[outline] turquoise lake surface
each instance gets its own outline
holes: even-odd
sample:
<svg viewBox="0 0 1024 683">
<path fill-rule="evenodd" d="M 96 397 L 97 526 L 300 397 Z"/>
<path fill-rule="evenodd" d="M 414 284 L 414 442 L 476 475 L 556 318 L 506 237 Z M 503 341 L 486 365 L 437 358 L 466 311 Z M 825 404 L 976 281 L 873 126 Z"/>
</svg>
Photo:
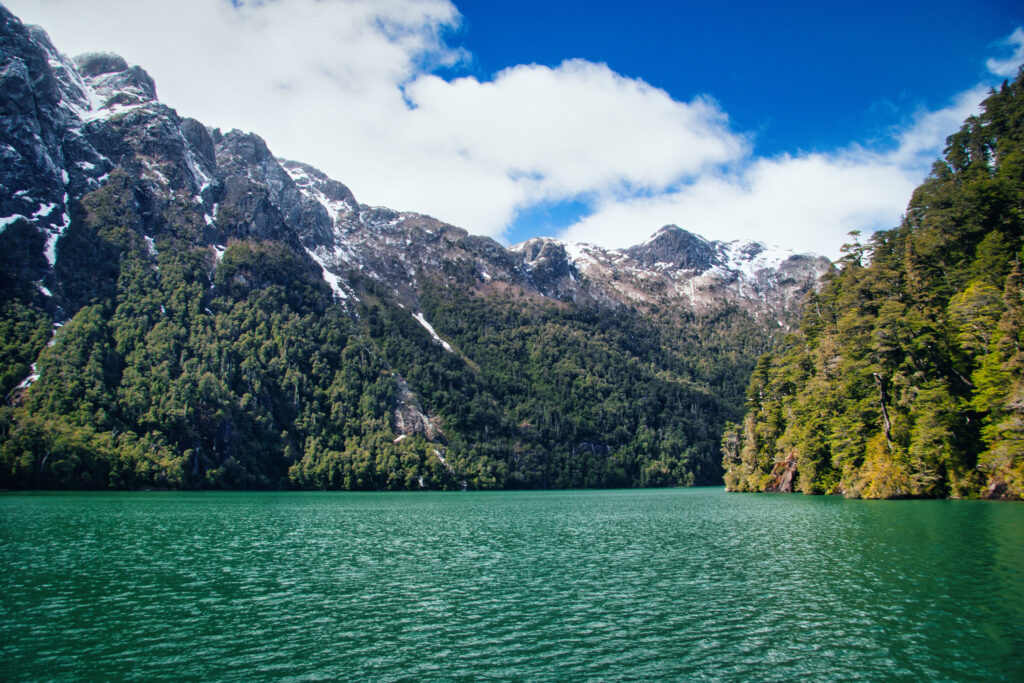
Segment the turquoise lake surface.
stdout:
<svg viewBox="0 0 1024 683">
<path fill-rule="evenodd" d="M 871 680 L 1024 680 L 1024 504 L 975 501 L 861 501 L 793 495 L 728 494 L 718 488 L 658 490 L 454 493 L 37 493 L 0 495 L 0 680 L 24 680 L 537 680 Z"/>
</svg>

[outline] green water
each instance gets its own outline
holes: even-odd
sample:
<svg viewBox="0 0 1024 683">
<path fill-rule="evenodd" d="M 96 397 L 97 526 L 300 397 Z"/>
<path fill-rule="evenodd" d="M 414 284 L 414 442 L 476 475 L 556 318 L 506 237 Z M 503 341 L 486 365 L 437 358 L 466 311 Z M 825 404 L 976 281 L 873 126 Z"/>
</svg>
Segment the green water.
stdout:
<svg viewBox="0 0 1024 683">
<path fill-rule="evenodd" d="M 725 494 L 719 489 L 584 492 L 395 494 L 192 493 L 10 494 L 0 498 L 0 679 L 377 680 L 491 679 L 496 680 L 1024 680 L 1024 504 L 941 501 L 867 502 L 818 497 Z"/>
</svg>

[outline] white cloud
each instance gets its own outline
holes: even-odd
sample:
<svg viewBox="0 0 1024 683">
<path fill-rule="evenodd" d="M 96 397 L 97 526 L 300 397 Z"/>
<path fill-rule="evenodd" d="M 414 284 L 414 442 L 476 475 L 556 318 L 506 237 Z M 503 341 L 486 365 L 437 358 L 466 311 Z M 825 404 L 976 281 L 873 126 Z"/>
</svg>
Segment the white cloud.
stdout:
<svg viewBox="0 0 1024 683">
<path fill-rule="evenodd" d="M 1003 59 L 991 58 L 987 60 L 986 65 L 989 71 L 995 75 L 1008 78 L 1015 77 L 1018 69 L 1024 61 L 1024 28 L 1018 27 L 1011 35 L 1001 42 L 1006 46 L 1014 50 L 1010 57 Z"/>
<path fill-rule="evenodd" d="M 897 146 L 889 151 L 874 151 L 855 145 L 830 154 L 784 155 L 773 159 L 749 157 L 729 171 L 704 175 L 683 187 L 651 197 L 605 197 L 593 213 L 568 228 L 561 236 L 567 240 L 592 242 L 614 247 L 625 247 L 637 242 L 637 233 L 650 232 L 671 222 L 715 240 L 754 239 L 799 250 L 820 253 L 836 258 L 850 230 L 872 231 L 896 226 L 914 188 L 925 178 L 934 160 L 941 154 L 946 137 L 957 130 L 964 119 L 975 113 L 988 88 L 982 85 L 958 95 L 949 106 L 939 111 L 921 111 L 909 126 L 893 135 Z"/>
<path fill-rule="evenodd" d="M 834 257 L 847 231 L 891 220 L 894 207 L 904 205 L 915 184 L 893 167 L 860 164 L 822 155 L 756 160 L 741 173 L 729 176 L 705 177 L 679 191 L 648 198 L 606 202 L 594 213 L 568 229 L 562 236 L 568 240 L 594 242 L 616 247 L 625 247 L 636 242 L 638 234 L 652 233 L 657 226 L 674 223 L 712 239 L 752 239 Z"/>
<path fill-rule="evenodd" d="M 514 67 L 498 74 L 491 83 L 465 77 L 450 83 L 435 77 L 420 78 L 405 91 L 416 108 L 414 118 L 422 136 L 430 136 L 443 148 L 461 148 L 469 158 L 482 165 L 500 167 L 512 177 L 526 177 L 540 186 L 534 193 L 562 196 L 625 184 L 647 189 L 664 187 L 673 180 L 734 159 L 743 148 L 743 141 L 730 133 L 724 116 L 713 102 L 701 98 L 687 104 L 674 101 L 663 91 L 638 80 L 624 78 L 602 65 L 573 59 L 554 69 L 535 65 Z"/>
<path fill-rule="evenodd" d="M 746 142 L 729 131 L 725 117 L 713 102 L 701 98 L 685 104 L 673 100 L 664 92 L 638 80 L 624 78 L 603 65 L 570 60 L 555 68 L 534 65 L 519 66 L 503 71 L 488 83 L 465 77 L 449 82 L 429 75 L 416 80 L 404 90 L 414 109 L 403 116 L 396 157 L 424 156 L 410 167 L 408 186 L 423 185 L 423 174 L 436 174 L 440 182 L 457 182 L 449 197 L 417 197 L 419 207 L 447 202 L 441 212 L 446 218 L 491 235 L 500 235 L 518 208 L 544 200 L 555 200 L 586 193 L 604 193 L 627 188 L 633 191 L 662 191 L 680 178 L 692 176 L 742 155 Z M 474 202 L 491 208 L 485 215 Z"/>
<path fill-rule="evenodd" d="M 565 236 L 618 247 L 635 242 L 670 221 L 719 240 L 749 237 L 834 255 L 848 230 L 895 225 L 913 187 L 923 178 L 945 139 L 983 95 L 973 89 L 939 112 L 922 112 L 911 127 L 893 134 L 894 150 L 881 152 L 854 146 L 829 154 L 799 154 L 769 159 L 754 157 L 750 138 L 730 129 L 726 113 L 709 97 L 682 102 L 641 80 L 623 77 L 604 65 L 572 59 L 556 67 L 518 64 L 487 79 L 463 78 L 447 81 L 431 74 L 434 66 L 459 64 L 469 57 L 445 43 L 445 33 L 458 27 L 461 17 L 450 0 L 246 0 L 237 7 L 225 0 L 6 0 L 7 6 L 26 21 L 46 27 L 58 48 L 70 54 L 93 50 L 113 50 L 150 71 L 164 102 L 210 125 L 254 131 L 265 138 L 274 153 L 313 164 L 351 187 L 360 201 L 427 213 L 475 232 L 499 237 L 519 212 L 539 203 L 581 199 L 594 205 L 594 213 L 565 231 Z M 1024 49 L 1024 32 L 1019 29 L 1006 42 L 1020 50 Z M 1010 68 L 998 60 L 988 63 L 993 71 Z"/>
<path fill-rule="evenodd" d="M 899 145 L 895 149 L 884 156 L 888 162 L 897 164 L 911 171 L 923 170 L 928 171 L 932 163 L 943 151 L 947 137 L 957 131 L 968 117 L 978 113 L 980 103 L 988 95 L 989 85 L 980 84 L 955 96 L 947 107 L 936 111 L 920 110 L 909 127 L 895 132 L 894 137 Z"/>
</svg>

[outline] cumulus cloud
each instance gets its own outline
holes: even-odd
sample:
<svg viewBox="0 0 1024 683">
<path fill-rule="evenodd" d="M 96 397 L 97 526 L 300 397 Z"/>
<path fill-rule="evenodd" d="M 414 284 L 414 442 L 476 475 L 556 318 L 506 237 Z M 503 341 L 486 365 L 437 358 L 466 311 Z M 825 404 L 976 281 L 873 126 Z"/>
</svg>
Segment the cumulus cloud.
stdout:
<svg viewBox="0 0 1024 683">
<path fill-rule="evenodd" d="M 713 239 L 751 239 L 836 257 L 850 230 L 870 231 L 896 226 L 914 188 L 925 178 L 934 159 L 941 154 L 946 137 L 975 112 L 988 89 L 981 85 L 957 96 L 945 109 L 920 112 L 905 129 L 894 132 L 895 146 L 888 151 L 875 151 L 856 145 L 828 154 L 783 155 L 776 158 L 748 157 L 728 171 L 703 175 L 694 182 L 655 196 L 602 198 L 594 212 L 570 227 L 560 237 L 623 248 L 635 242 L 637 234 L 672 222 Z"/>
<path fill-rule="evenodd" d="M 493 81 L 483 83 L 473 78 L 462 78 L 450 83 L 435 77 L 420 78 L 405 91 L 416 108 L 416 125 L 424 127 L 417 133 L 431 136 L 444 147 L 464 148 L 467 155 L 482 165 L 503 167 L 510 176 L 530 179 L 543 186 L 539 193 L 558 196 L 625 184 L 647 189 L 666 186 L 666 180 L 696 173 L 736 157 L 745 145 L 728 131 L 726 118 L 711 100 L 699 99 L 687 104 L 675 101 L 666 93 L 639 80 L 624 78 L 603 65 L 573 59 L 554 69 L 536 65 L 512 67 L 498 74 Z"/>
<path fill-rule="evenodd" d="M 1008 37 L 1002 41 L 1003 45 L 1013 50 L 1012 55 L 1005 59 L 991 58 L 987 60 L 986 66 L 991 73 L 998 76 L 1010 78 L 1015 77 L 1018 69 L 1024 61 L 1024 28 L 1019 27 Z"/>
<path fill-rule="evenodd" d="M 468 77 L 449 82 L 430 75 L 416 80 L 404 90 L 413 108 L 404 118 L 402 146 L 397 155 L 411 149 L 426 150 L 430 156 L 417 170 L 429 169 L 434 160 L 456 166 L 465 165 L 467 173 L 485 179 L 503 193 L 483 197 L 495 210 L 495 215 L 481 220 L 466 212 L 465 223 L 490 234 L 500 234 L 518 207 L 588 193 L 603 193 L 626 189 L 635 192 L 661 191 L 681 177 L 690 177 L 739 157 L 747 147 L 744 139 L 729 132 L 726 118 L 713 101 L 699 98 L 689 103 L 676 102 L 666 93 L 639 80 L 623 78 L 602 64 L 573 60 L 554 68 L 532 65 L 509 68 L 487 83 Z M 460 215 L 465 197 L 455 193 L 445 215 Z M 466 189 L 477 192 L 472 181 Z"/>
<path fill-rule="evenodd" d="M 360 201 L 427 213 L 475 232 L 501 238 L 519 211 L 570 200 L 594 209 L 562 236 L 616 247 L 631 243 L 666 223 L 677 223 L 714 239 L 753 238 L 834 255 L 848 230 L 891 226 L 897 222 L 912 189 L 924 176 L 946 137 L 982 98 L 982 91 L 968 91 L 942 111 L 921 113 L 907 129 L 894 132 L 888 152 L 854 146 L 828 154 L 797 154 L 768 159 L 755 156 L 751 137 L 731 129 L 727 115 L 713 99 L 702 96 L 683 102 L 641 80 L 624 77 L 603 64 L 571 59 L 558 66 L 516 65 L 486 79 L 467 77 L 445 80 L 435 75 L 438 66 L 457 66 L 472 58 L 447 44 L 446 35 L 460 26 L 460 14 L 451 0 L 49 0 L 3 0 L 24 21 L 43 25 L 65 53 L 110 49 L 151 71 L 164 102 L 210 125 L 254 131 L 264 137 L 275 154 L 311 163 L 351 187 Z M 1001 74 L 1021 60 L 1024 32 L 1018 29 L 1006 42 L 1017 51 L 1009 60 L 990 60 L 989 69 Z"/>
</svg>

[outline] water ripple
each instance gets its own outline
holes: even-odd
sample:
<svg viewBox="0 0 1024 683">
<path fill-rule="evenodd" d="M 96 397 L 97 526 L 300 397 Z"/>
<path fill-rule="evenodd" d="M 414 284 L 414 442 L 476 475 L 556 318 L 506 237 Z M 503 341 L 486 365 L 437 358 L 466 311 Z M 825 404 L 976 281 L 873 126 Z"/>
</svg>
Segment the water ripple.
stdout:
<svg viewBox="0 0 1024 683">
<path fill-rule="evenodd" d="M 466 494 L 74 494 L 0 495 L 0 677 L 5 680 L 66 679 L 339 680 L 778 680 L 1022 679 L 1024 652 L 1024 506 L 963 502 L 868 502 L 789 496 L 742 496 L 699 490 Z"/>
</svg>

